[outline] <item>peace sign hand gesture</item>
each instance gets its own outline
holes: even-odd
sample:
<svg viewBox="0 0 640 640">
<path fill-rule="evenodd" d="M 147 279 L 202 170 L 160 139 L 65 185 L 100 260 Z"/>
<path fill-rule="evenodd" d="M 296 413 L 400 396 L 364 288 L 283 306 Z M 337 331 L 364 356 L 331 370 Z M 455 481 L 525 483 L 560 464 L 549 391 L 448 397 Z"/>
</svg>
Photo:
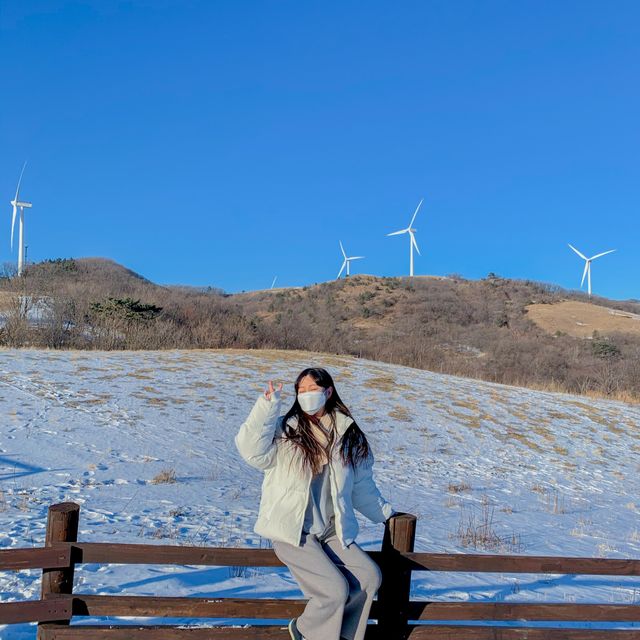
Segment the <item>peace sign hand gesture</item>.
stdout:
<svg viewBox="0 0 640 640">
<path fill-rule="evenodd" d="M 283 383 L 278 383 L 277 388 L 274 388 L 273 383 L 273 381 L 269 380 L 269 386 L 267 390 L 265 390 L 264 395 L 267 400 L 271 399 L 272 394 L 277 393 L 281 391 L 283 387 Z"/>
</svg>

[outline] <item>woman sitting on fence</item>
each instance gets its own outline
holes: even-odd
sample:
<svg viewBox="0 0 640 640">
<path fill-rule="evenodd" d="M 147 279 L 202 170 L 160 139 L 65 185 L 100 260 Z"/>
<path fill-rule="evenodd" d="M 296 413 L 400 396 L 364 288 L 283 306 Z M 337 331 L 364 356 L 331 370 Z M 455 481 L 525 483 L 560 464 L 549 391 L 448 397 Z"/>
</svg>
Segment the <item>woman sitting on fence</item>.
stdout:
<svg viewBox="0 0 640 640">
<path fill-rule="evenodd" d="M 296 399 L 285 415 L 280 416 L 280 384 L 275 388 L 270 380 L 269 387 L 258 399 L 235 439 L 239 452 L 248 463 L 264 472 L 261 501 L 255 532 L 273 541 L 274 552 L 289 569 L 308 601 L 303 614 L 288 624 L 292 640 L 363 640 L 372 601 L 381 581 L 380 569 L 355 542 L 358 529 L 354 508 L 375 523 L 385 521 L 394 514 L 392 507 L 380 494 L 372 475 L 373 457 L 366 437 L 339 396 L 329 372 L 321 368 L 307 368 L 299 374 L 295 383 Z"/>
</svg>

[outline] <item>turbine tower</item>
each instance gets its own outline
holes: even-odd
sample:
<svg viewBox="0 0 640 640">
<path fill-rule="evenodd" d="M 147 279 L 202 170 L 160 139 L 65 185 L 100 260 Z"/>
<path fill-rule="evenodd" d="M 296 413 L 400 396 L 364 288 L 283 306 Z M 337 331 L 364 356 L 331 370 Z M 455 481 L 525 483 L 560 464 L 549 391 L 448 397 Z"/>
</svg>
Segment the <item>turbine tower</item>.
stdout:
<svg viewBox="0 0 640 640">
<path fill-rule="evenodd" d="M 341 241 L 339 241 L 340 246 L 344 259 L 343 263 L 336 279 L 339 279 L 346 265 L 346 276 L 350 276 L 350 261 L 364 258 L 364 256 L 359 256 L 347 257 Z"/>
<path fill-rule="evenodd" d="M 18 272 L 18 276 L 22 275 L 24 264 L 24 208 L 31 208 L 32 204 L 31 203 L 19 200 L 19 190 L 24 171 L 27 163 L 25 160 L 19 179 L 15 197 L 11 202 L 13 209 L 11 231 L 11 250 L 13 250 L 13 239 L 16 216 L 18 208 L 20 209 L 19 230 Z"/>
<path fill-rule="evenodd" d="M 420 252 L 415 237 L 415 232 L 418 230 L 412 227 L 418 212 L 423 202 L 423 199 L 421 199 L 415 211 L 408 227 L 404 229 L 391 233 L 387 234 L 387 236 L 400 235 L 400 234 L 409 233 L 410 239 L 410 276 L 414 276 L 414 263 L 413 251 L 414 247 L 420 256 Z"/>
<path fill-rule="evenodd" d="M 580 287 L 582 288 L 586 275 L 588 282 L 588 295 L 591 299 L 591 262 L 596 259 L 603 256 L 615 251 L 617 250 L 610 250 L 596 255 L 588 258 L 570 244 L 567 245 L 579 256 L 585 260 L 585 267 L 584 269 Z"/>
</svg>

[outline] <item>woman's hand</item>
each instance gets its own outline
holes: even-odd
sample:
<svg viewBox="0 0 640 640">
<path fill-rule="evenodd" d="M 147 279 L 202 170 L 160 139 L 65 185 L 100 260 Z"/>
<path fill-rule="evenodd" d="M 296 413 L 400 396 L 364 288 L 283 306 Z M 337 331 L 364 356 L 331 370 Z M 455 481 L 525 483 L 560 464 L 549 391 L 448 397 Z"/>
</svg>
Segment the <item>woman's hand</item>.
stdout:
<svg viewBox="0 0 640 640">
<path fill-rule="evenodd" d="M 277 388 L 274 388 L 273 383 L 274 382 L 270 380 L 268 389 L 264 392 L 264 395 L 267 400 L 271 400 L 271 395 L 275 392 L 279 392 L 283 389 L 283 385 L 282 383 L 278 383 Z"/>
</svg>

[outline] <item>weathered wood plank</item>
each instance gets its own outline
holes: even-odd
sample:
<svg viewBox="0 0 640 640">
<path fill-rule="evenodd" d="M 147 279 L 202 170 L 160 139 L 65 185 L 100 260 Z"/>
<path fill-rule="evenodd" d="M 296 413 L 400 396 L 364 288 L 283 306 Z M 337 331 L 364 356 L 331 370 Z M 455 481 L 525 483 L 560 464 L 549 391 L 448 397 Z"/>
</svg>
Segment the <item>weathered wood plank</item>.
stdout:
<svg viewBox="0 0 640 640">
<path fill-rule="evenodd" d="M 383 559 L 381 566 L 382 576 L 382 582 L 378 594 L 380 616 L 379 623 L 381 636 L 388 638 L 400 638 L 409 620 L 407 608 L 410 600 L 411 582 L 411 571 L 406 562 L 396 562 L 396 556 L 404 553 L 413 551 L 416 531 L 416 516 L 409 514 L 398 514 L 391 519 L 386 527 L 382 545 Z"/>
<path fill-rule="evenodd" d="M 55 599 L 27 601 L 4 603 L 0 603 L 0 624 L 11 624 L 44 621 L 54 621 L 66 619 L 70 619 L 72 608 L 71 600 L 67 598 Z"/>
<path fill-rule="evenodd" d="M 83 563 L 144 564 L 169 564 L 192 565 L 232 566 L 284 566 L 273 551 L 267 549 L 222 548 L 191 546 L 105 543 L 104 543 L 78 543 L 73 545 L 79 552 L 77 561 Z"/>
<path fill-rule="evenodd" d="M 224 548 L 193 546 L 105 543 L 87 543 L 79 542 L 72 545 L 77 554 L 75 558 L 77 563 L 124 564 L 164 564 L 226 566 L 284 566 L 271 549 Z M 381 551 L 367 552 L 377 563 L 380 559 Z"/>
<path fill-rule="evenodd" d="M 159 626 L 148 626 L 144 627 L 135 625 L 118 626 L 114 625 L 73 625 L 65 627 L 54 625 L 43 625 L 41 628 L 43 632 L 42 640 L 87 640 L 91 639 L 118 640 L 239 640 L 291 640 L 287 628 L 283 626 L 237 627 L 192 627 L 163 625 Z"/>
<path fill-rule="evenodd" d="M 76 542 L 79 522 L 79 505 L 71 502 L 53 504 L 48 510 L 48 517 L 45 538 L 45 546 L 61 550 L 64 546 L 55 547 L 56 543 L 69 543 Z M 44 599 L 72 593 L 74 574 L 74 552 L 73 547 L 67 546 L 72 556 L 68 568 L 56 569 L 43 568 L 41 583 L 41 598 Z M 69 625 L 69 618 L 63 617 L 55 622 L 63 626 Z M 43 623 L 38 622 L 37 640 L 42 638 L 40 631 Z"/>
<path fill-rule="evenodd" d="M 301 614 L 306 604 L 306 600 L 262 598 L 247 599 L 184 597 L 125 596 L 73 594 L 73 614 L 80 616 L 128 616 L 173 617 L 231 618 L 236 617 L 260 619 L 279 618 L 290 618 Z"/>
<path fill-rule="evenodd" d="M 512 556 L 481 554 L 438 554 L 405 552 L 397 554 L 396 559 L 400 564 L 404 558 L 408 561 L 406 567 L 415 570 L 478 572 L 607 575 L 640 575 L 640 560 L 627 559 L 583 558 L 567 558 L 552 556 Z M 181 564 L 227 566 L 284 566 L 271 549 L 251 549 L 200 547 L 165 545 L 102 543 L 75 543 L 73 547 L 79 550 L 78 562 L 125 564 Z M 369 552 L 370 556 L 377 562 L 381 561 L 381 552 Z"/>
<path fill-rule="evenodd" d="M 238 627 L 181 627 L 166 625 L 145 627 L 134 625 L 81 625 L 61 626 L 44 624 L 41 628 L 44 640 L 139 640 L 289 640 L 288 632 L 284 626 Z M 422 625 L 410 627 L 408 636 L 409 640 L 640 640 L 640 630 L 611 630 L 540 628 L 506 628 L 452 625 Z M 367 634 L 367 640 L 375 638 L 377 630 L 370 625 Z"/>
<path fill-rule="evenodd" d="M 261 619 L 294 617 L 301 614 L 306 605 L 307 599 L 248 598 L 244 599 L 222 598 L 176 597 L 98 595 L 73 593 L 73 616 L 109 616 L 188 617 L 221 618 L 239 617 Z M 374 600 L 370 613 L 370 619 L 377 619 L 380 604 Z M 417 603 L 415 610 L 416 620 L 424 608 L 424 603 Z"/>
<path fill-rule="evenodd" d="M 540 573 L 602 575 L 640 575 L 640 560 L 626 559 L 586 558 L 546 556 L 515 556 L 475 554 L 442 554 L 420 553 L 404 553 L 400 555 L 411 563 L 411 570 L 486 572 L 509 573 Z"/>
<path fill-rule="evenodd" d="M 42 547 L 32 548 L 8 549 L 0 551 L 0 571 L 9 570 L 41 569 L 50 568 L 48 569 L 66 568 L 70 566 L 70 547 L 58 548 Z"/>
<path fill-rule="evenodd" d="M 505 628 L 472 626 L 444 625 L 422 625 L 410 628 L 407 638 L 411 640 L 640 640 L 640 630 L 595 630 L 591 629 L 529 628 Z"/>
<path fill-rule="evenodd" d="M 421 602 L 411 601 L 409 608 L 409 620 L 476 620 L 515 621 L 519 620 L 536 621 L 569 621 L 640 622 L 640 605 L 577 604 L 573 603 L 544 604 L 514 603 L 471 603 Z"/>
<path fill-rule="evenodd" d="M 301 613 L 306 603 L 304 599 L 283 599 L 261 598 L 247 599 L 137 596 L 105 596 L 73 594 L 73 614 L 83 616 L 114 616 L 187 617 L 219 618 L 236 617 L 261 619 L 294 617 Z M 408 618 L 414 620 L 480 620 L 577 621 L 640 622 L 640 605 L 577 604 L 573 603 L 546 604 L 514 603 L 469 603 L 421 602 L 411 601 L 408 610 Z M 370 617 L 375 619 L 378 613 L 379 603 L 374 601 Z"/>
</svg>

